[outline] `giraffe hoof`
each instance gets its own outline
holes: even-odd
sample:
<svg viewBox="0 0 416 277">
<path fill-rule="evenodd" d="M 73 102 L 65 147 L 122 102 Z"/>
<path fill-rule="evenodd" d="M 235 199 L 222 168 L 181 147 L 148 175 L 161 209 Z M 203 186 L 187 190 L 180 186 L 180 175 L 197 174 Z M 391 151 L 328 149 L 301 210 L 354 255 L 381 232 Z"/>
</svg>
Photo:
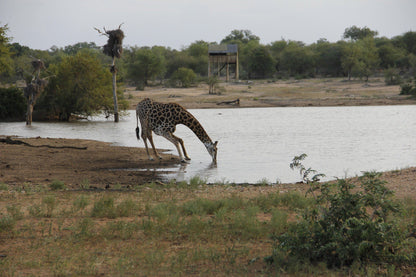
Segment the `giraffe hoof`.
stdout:
<svg viewBox="0 0 416 277">
<path fill-rule="evenodd" d="M 188 164 L 188 161 L 184 159 L 182 159 L 181 162 L 183 164 Z"/>
<path fill-rule="evenodd" d="M 192 159 L 188 157 L 185 158 L 186 161 L 190 161 Z"/>
</svg>

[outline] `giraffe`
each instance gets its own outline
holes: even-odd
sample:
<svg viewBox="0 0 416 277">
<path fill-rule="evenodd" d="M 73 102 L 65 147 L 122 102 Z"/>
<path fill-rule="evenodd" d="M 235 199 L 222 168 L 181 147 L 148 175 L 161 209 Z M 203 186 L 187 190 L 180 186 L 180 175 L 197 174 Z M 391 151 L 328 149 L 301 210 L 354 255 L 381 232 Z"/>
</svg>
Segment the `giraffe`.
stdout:
<svg viewBox="0 0 416 277">
<path fill-rule="evenodd" d="M 136 119 L 137 123 L 136 132 L 137 139 L 140 140 L 139 129 L 138 125 L 139 119 L 142 128 L 141 135 L 145 145 L 147 154 L 150 160 L 153 160 L 148 150 L 147 139 L 150 141 L 155 156 L 160 159 L 162 158 L 157 152 L 155 148 L 152 136 L 152 131 L 156 134 L 162 136 L 174 144 L 180 156 L 181 162 L 185 163 L 190 160 L 184 146 L 183 140 L 173 134 L 176 129 L 176 125 L 182 124 L 190 128 L 199 139 L 205 146 L 209 154 L 211 155 L 213 163 L 216 163 L 217 149 L 217 140 L 214 144 L 202 126 L 195 117 L 184 108 L 178 104 L 174 103 L 160 103 L 147 98 L 138 103 L 136 110 Z M 182 147 L 183 155 L 182 154 L 179 145 Z"/>
</svg>

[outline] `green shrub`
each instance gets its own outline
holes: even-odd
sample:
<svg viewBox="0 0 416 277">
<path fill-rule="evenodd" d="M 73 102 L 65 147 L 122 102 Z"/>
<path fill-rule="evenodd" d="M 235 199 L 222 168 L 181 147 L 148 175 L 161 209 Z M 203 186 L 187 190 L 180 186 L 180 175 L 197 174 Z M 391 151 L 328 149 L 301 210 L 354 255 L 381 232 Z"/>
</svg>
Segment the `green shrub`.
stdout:
<svg viewBox="0 0 416 277">
<path fill-rule="evenodd" d="M 91 212 L 91 217 L 101 217 L 112 218 L 132 216 L 136 212 L 139 210 L 139 207 L 133 200 L 129 199 L 121 202 L 116 206 L 112 197 L 103 197 L 95 203 Z"/>
<path fill-rule="evenodd" d="M 191 84 L 195 82 L 196 76 L 196 75 L 192 69 L 181 67 L 173 73 L 170 79 L 170 81 L 171 85 L 175 87 L 177 86 L 186 88 L 191 86 Z"/>
<path fill-rule="evenodd" d="M 96 202 L 91 212 L 91 216 L 93 217 L 97 217 L 116 218 L 117 214 L 114 203 L 114 199 L 110 197 L 103 197 Z"/>
<path fill-rule="evenodd" d="M 22 91 L 15 87 L 8 88 L 0 88 L 0 120 L 5 119 L 24 119 L 26 108 L 26 100 L 23 95 Z"/>
<path fill-rule="evenodd" d="M 360 180 L 360 190 L 352 183 L 345 180 L 339 180 L 334 184 L 321 184 L 316 181 L 312 181 L 306 178 L 310 186 L 310 192 L 314 194 L 315 205 L 305 210 L 300 221 L 290 225 L 286 233 L 273 235 L 276 245 L 269 261 L 282 263 L 286 261 L 296 259 L 313 263 L 325 262 L 328 267 L 335 267 L 350 266 L 354 263 L 385 262 L 410 261 L 415 259 L 412 255 L 399 255 L 407 234 L 401 230 L 396 222 L 388 220 L 388 216 L 399 211 L 398 205 L 392 201 L 393 191 L 386 188 L 385 183 L 379 179 L 380 173 L 364 173 L 364 175 Z"/>
<path fill-rule="evenodd" d="M 9 232 L 13 230 L 15 223 L 15 221 L 13 217 L 8 215 L 4 216 L 1 216 L 0 219 L 0 233 L 3 232 Z"/>
<path fill-rule="evenodd" d="M 58 180 L 54 180 L 49 186 L 51 190 L 61 190 L 65 189 L 65 185 L 64 182 Z"/>
<path fill-rule="evenodd" d="M 388 85 L 399 85 L 402 83 L 402 79 L 399 73 L 397 72 L 398 70 L 394 68 L 390 68 L 386 70 L 385 70 L 384 74 L 385 80 L 385 84 Z"/>
<path fill-rule="evenodd" d="M 408 82 L 401 85 L 401 90 L 400 95 L 409 95 L 416 96 L 416 82 L 414 81 L 408 81 Z"/>
<path fill-rule="evenodd" d="M 42 199 L 42 203 L 46 209 L 45 216 L 48 217 L 52 217 L 53 212 L 56 207 L 57 204 L 56 199 L 54 195 L 47 195 Z"/>
<path fill-rule="evenodd" d="M 399 224 L 395 221 L 389 220 L 389 215 L 397 213 L 400 209 L 398 204 L 392 200 L 393 192 L 385 186 L 385 182 L 380 180 L 380 173 L 373 172 L 365 173 L 360 179 L 360 188 L 351 182 L 344 180 L 339 180 L 334 184 L 319 182 L 315 175 L 310 179 L 309 174 L 316 171 L 304 167 L 301 162 L 307 156 L 303 154 L 293 159 L 290 167 L 299 169 L 303 180 L 310 187 L 308 193 L 312 193 L 314 202 L 311 206 L 304 210 L 300 221 L 290 224 L 286 233 L 276 233 L 272 235 L 276 243 L 271 256 L 266 259 L 270 262 L 290 267 L 293 261 L 308 262 L 314 264 L 325 263 L 329 267 L 338 267 L 376 263 L 403 263 L 412 264 L 415 260 L 415 255 L 411 253 L 406 253 L 405 244 L 411 226 L 403 222 Z"/>
</svg>

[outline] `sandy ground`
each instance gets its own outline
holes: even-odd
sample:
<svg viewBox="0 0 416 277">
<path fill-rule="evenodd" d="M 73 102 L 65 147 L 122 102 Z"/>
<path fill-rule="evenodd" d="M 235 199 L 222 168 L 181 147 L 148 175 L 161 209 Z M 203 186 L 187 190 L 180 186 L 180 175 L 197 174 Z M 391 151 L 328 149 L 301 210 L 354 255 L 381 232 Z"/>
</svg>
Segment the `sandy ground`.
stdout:
<svg viewBox="0 0 416 277">
<path fill-rule="evenodd" d="M 318 106 L 347 106 L 370 105 L 411 105 L 416 104 L 416 99 L 400 94 L 400 86 L 386 86 L 384 82 L 383 78 L 371 78 L 368 83 L 358 80 L 348 81 L 342 78 L 330 78 L 326 79 L 289 80 L 272 82 L 273 81 L 257 81 L 251 82 L 243 81 L 236 83 L 220 83 L 217 90 L 220 94 L 209 94 L 208 86 L 204 84 L 195 87 L 183 89 L 179 88 L 165 88 L 161 86 L 146 87 L 144 91 L 139 91 L 132 87 L 126 88 L 124 92 L 130 103 L 130 109 L 134 109 L 138 102 L 144 98 L 147 97 L 163 102 L 175 102 L 180 104 L 187 108 L 259 107 Z M 240 100 L 238 106 L 228 104 L 224 104 L 224 102 L 237 100 Z"/>
<path fill-rule="evenodd" d="M 27 184 L 49 184 L 55 180 L 63 181 L 69 187 L 77 188 L 82 187 L 93 187 L 102 188 L 116 186 L 130 187 L 161 179 L 161 175 L 170 169 L 167 169 L 179 163 L 179 159 L 175 156 L 163 154 L 163 161 L 149 161 L 143 148 L 118 147 L 102 142 L 83 140 L 36 138 L 23 139 L 19 138 L 13 138 L 37 147 L 32 147 L 22 144 L 13 144 L 0 142 L 0 183 L 14 184 L 18 185 Z M 272 82 L 263 81 L 257 82 L 221 83 L 218 89 L 221 93 L 217 95 L 209 95 L 207 85 L 184 89 L 164 88 L 160 86 L 147 88 L 143 91 L 138 91 L 133 88 L 126 88 L 125 95 L 129 100 L 131 110 L 143 98 L 150 97 L 158 101 L 167 102 L 177 102 L 188 108 L 204 108 L 235 107 L 237 106 L 225 104 L 217 105 L 223 102 L 240 99 L 239 107 L 301 106 L 335 106 L 358 105 L 407 105 L 416 104 L 416 99 L 399 95 L 400 86 L 386 86 L 383 80 L 375 78 L 366 83 L 362 81 L 348 81 L 340 79 L 328 79 L 292 80 Z M 391 187 L 398 190 L 398 195 L 416 197 L 416 168 L 411 168 L 402 170 L 390 172 L 384 175 Z M 6 137 L 0 135 L 0 140 L 6 140 Z M 87 148 L 77 149 L 71 147 Z"/>
<path fill-rule="evenodd" d="M 62 181 L 69 187 L 75 188 L 84 187 L 92 187 L 103 188 L 116 185 L 133 186 L 160 179 L 160 174 L 167 172 L 164 169 L 180 162 L 177 157 L 161 153 L 163 160 L 159 161 L 149 161 L 143 148 L 118 147 L 112 146 L 108 143 L 86 140 L 39 138 L 22 139 L 14 137 L 10 140 L 25 142 L 29 145 L 0 142 L 0 183 L 21 185 L 26 184 L 49 184 L 56 180 Z M 5 141 L 6 137 L 0 135 L 0 141 Z M 37 146 L 39 147 L 32 147 L 28 145 Z"/>
</svg>

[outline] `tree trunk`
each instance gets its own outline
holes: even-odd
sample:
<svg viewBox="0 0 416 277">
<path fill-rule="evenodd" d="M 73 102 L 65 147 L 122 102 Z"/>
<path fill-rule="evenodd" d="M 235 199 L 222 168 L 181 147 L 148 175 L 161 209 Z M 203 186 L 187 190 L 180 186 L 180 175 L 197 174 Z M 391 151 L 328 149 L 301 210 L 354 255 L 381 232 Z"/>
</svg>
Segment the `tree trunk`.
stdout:
<svg viewBox="0 0 416 277">
<path fill-rule="evenodd" d="M 116 75 L 117 71 L 115 67 L 115 57 L 113 57 L 112 70 L 111 69 L 113 76 L 112 75 L 113 86 L 113 90 L 114 108 L 114 122 L 119 122 L 118 104 L 117 98 L 116 83 Z"/>
<path fill-rule="evenodd" d="M 31 125 L 32 121 L 33 105 L 32 100 L 31 98 L 33 97 L 29 97 L 27 105 L 27 110 L 26 121 L 26 125 Z"/>
</svg>

